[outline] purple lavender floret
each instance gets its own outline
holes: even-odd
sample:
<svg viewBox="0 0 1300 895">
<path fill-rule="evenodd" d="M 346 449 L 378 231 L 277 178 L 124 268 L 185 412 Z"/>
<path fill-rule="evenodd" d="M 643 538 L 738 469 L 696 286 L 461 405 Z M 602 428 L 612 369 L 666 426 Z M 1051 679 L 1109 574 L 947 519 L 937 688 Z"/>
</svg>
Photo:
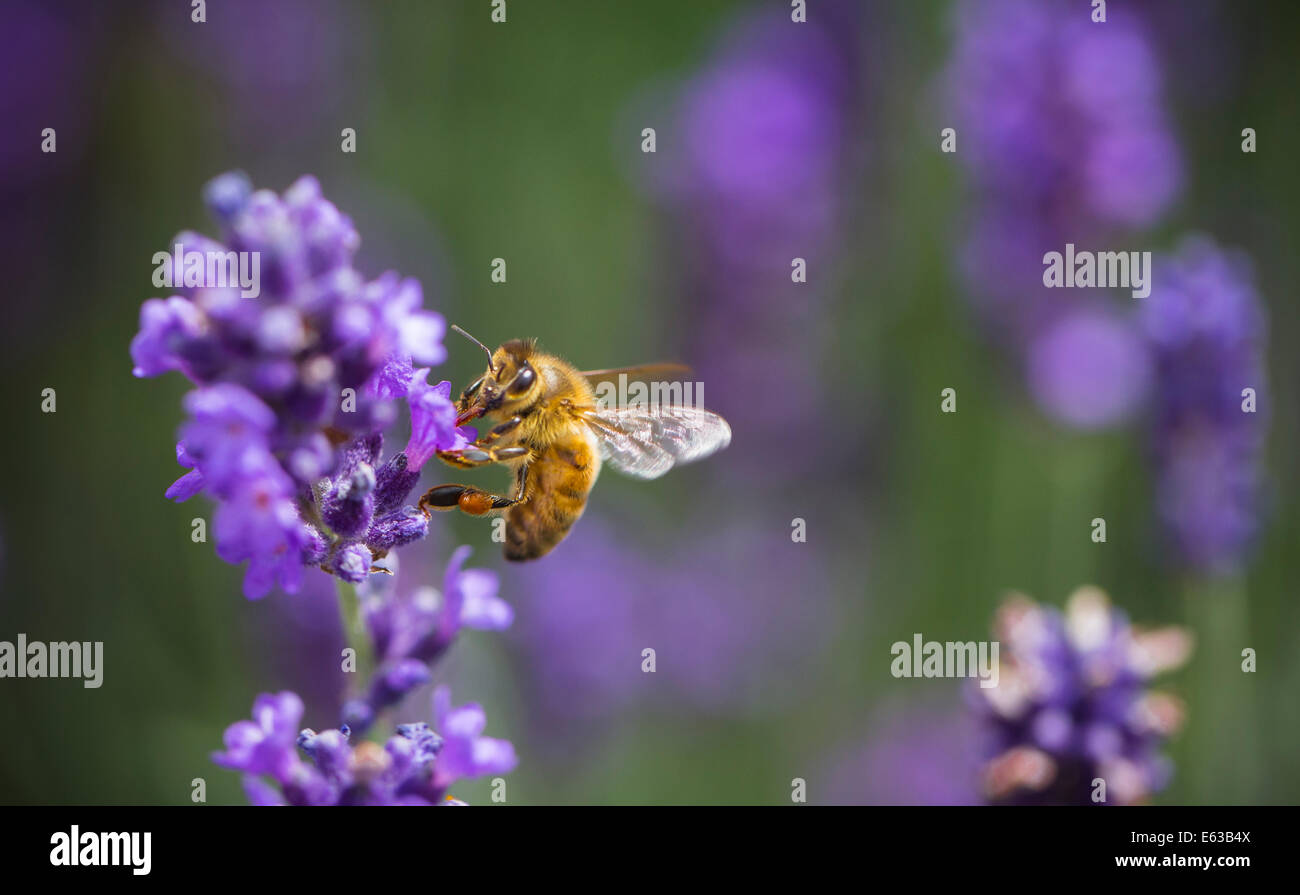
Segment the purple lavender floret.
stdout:
<svg viewBox="0 0 1300 895">
<path fill-rule="evenodd" d="M 482 569 L 465 569 L 464 564 L 472 551 L 469 546 L 461 546 L 452 555 L 444 575 L 442 592 L 426 585 L 401 598 L 368 590 L 363 593 L 363 613 L 381 659 L 389 661 L 412 658 L 431 663 L 443 654 L 461 629 L 466 627 L 481 630 L 503 630 L 511 625 L 514 617 L 513 609 L 498 596 L 499 578 L 496 573 Z"/>
<path fill-rule="evenodd" d="M 1263 359 L 1268 320 L 1255 287 L 1252 269 L 1246 257 L 1221 249 L 1206 238 L 1186 239 L 1174 256 L 1155 260 L 1152 293 L 1143 303 L 1140 323 L 1154 359 L 1156 384 L 1150 447 L 1156 467 L 1156 506 L 1167 535 L 1181 563 L 1198 571 L 1219 574 L 1235 570 L 1257 531 L 1261 488 L 1261 460 L 1267 426 L 1267 382 Z"/>
<path fill-rule="evenodd" d="M 304 708 L 295 693 L 263 694 L 254 704 L 254 720 L 237 722 L 225 731 L 226 751 L 213 754 L 213 760 L 223 767 L 244 772 L 244 789 L 254 805 L 399 805 L 426 806 L 462 803 L 447 796 L 448 787 L 465 778 L 509 773 L 518 763 L 511 743 L 481 736 L 487 720 L 477 704 L 451 708 L 449 692 L 443 687 L 435 695 L 435 726 L 421 722 L 401 725 L 383 745 L 371 741 L 353 742 L 356 732 L 345 727 L 317 732 L 309 728 L 296 731 Z"/>
<path fill-rule="evenodd" d="M 420 587 L 412 593 L 399 596 L 387 582 L 369 584 L 361 589 L 362 611 L 374 645 L 379 668 L 364 698 L 350 701 L 344 708 L 344 719 L 353 729 L 363 732 L 369 728 L 379 712 L 400 702 L 406 695 L 432 679 L 428 667 L 445 653 L 463 627 L 484 630 L 505 630 L 514 620 L 513 608 L 498 596 L 499 578 L 493 571 L 463 568 L 472 548 L 464 545 L 455 551 L 446 568 L 441 592 L 432 587 Z"/>
<path fill-rule="evenodd" d="M 329 424 L 346 432 L 373 431 L 376 413 L 366 412 L 367 386 L 378 385 L 377 377 L 390 361 L 436 365 L 446 357 L 441 341 L 445 326 L 440 314 L 423 310 L 419 283 L 390 273 L 368 283 L 351 265 L 360 240 L 350 220 L 322 196 L 316 179 L 303 176 L 280 197 L 267 190 L 254 191 L 244 175 L 231 172 L 207 184 L 203 193 L 223 232 L 220 242 L 186 231 L 176 237 L 186 250 L 258 252 L 261 283 L 257 298 L 242 298 L 239 286 L 176 286 L 176 296 L 146 301 L 141 313 L 141 329 L 131 347 L 137 377 L 178 369 L 200 386 L 226 381 L 243 386 L 275 409 L 279 436 L 291 442 L 300 430 L 315 431 Z M 358 390 L 356 411 L 340 408 L 344 388 Z"/>
<path fill-rule="evenodd" d="M 428 526 L 422 515 L 402 505 L 415 483 L 422 462 L 438 450 L 463 446 L 467 430 L 457 430 L 447 387 L 427 385 L 428 366 L 444 360 L 442 316 L 423 309 L 420 284 L 390 272 L 368 282 L 351 266 L 360 239 L 350 220 L 322 196 L 316 179 L 303 176 L 281 195 L 254 189 L 244 175 L 232 172 L 207 183 L 202 194 L 221 230 L 220 241 L 185 231 L 174 240 L 184 252 L 245 253 L 258 259 L 257 297 L 241 295 L 241 285 L 205 283 L 207 274 L 174 273 L 173 296 L 145 301 L 131 349 L 135 375 L 145 377 L 178 370 L 197 386 L 184 400 L 188 418 L 181 427 L 176 459 L 190 470 L 168 489 L 167 496 L 180 502 L 202 491 L 220 503 L 214 525 L 219 556 L 230 562 L 249 562 L 243 591 L 252 599 L 276 587 L 296 589 L 303 565 L 314 565 L 353 582 L 362 580 L 383 553 L 424 536 Z M 412 410 L 414 463 L 398 455 L 379 465 L 380 433 L 397 416 L 393 400 L 406 397 Z"/>
<path fill-rule="evenodd" d="M 432 783 L 440 794 L 459 779 L 508 773 L 514 769 L 518 762 L 513 746 L 509 741 L 481 736 L 486 726 L 486 715 L 477 702 L 454 708 L 451 703 L 450 688 L 443 686 L 435 691 L 433 699 L 435 726 L 444 739 L 434 770 Z"/>
<path fill-rule="evenodd" d="M 314 561 L 324 570 L 356 585 L 367 579 L 374 563 L 390 551 L 425 537 L 428 531 L 428 518 L 414 506 L 404 504 L 419 477 L 418 469 L 413 469 L 406 451 L 380 463 L 383 438 L 377 433 L 347 444 L 340 452 L 340 467 L 336 475 L 319 483 L 303 500 L 312 521 L 305 524 L 311 537 L 326 545 L 324 554 Z M 466 438 L 454 428 L 454 410 L 448 405 L 446 423 L 425 436 L 413 434 L 407 450 L 423 450 L 422 443 L 428 445 L 427 452 L 463 446 Z M 428 411 L 411 406 L 413 421 Z M 303 562 L 311 564 L 311 558 L 304 553 Z"/>
<path fill-rule="evenodd" d="M 1001 647 L 997 687 L 970 686 L 967 694 L 986 731 L 986 760 L 982 772 L 985 795 L 990 801 L 1015 804 L 1130 804 L 1144 801 L 1165 786 L 1173 770 L 1158 748 L 1182 724 L 1183 707 L 1173 696 L 1148 689 L 1150 678 L 1183 665 L 1191 651 L 1191 635 L 1181 628 L 1142 630 L 1130 625 L 1124 613 L 1111 608 L 1107 595 L 1095 588 L 1081 588 L 1070 597 L 1064 613 L 1015 595 L 1000 608 L 995 628 Z M 1105 781 L 1104 802 L 1099 799 L 1098 779 Z"/>
<path fill-rule="evenodd" d="M 865 729 L 855 735 L 850 743 L 826 758 L 822 774 L 823 802 L 831 804 L 946 805 L 970 805 L 979 802 L 975 781 L 974 755 L 971 747 L 973 722 L 968 714 L 953 711 L 948 705 L 911 704 L 891 706 L 874 714 Z"/>
<path fill-rule="evenodd" d="M 297 728 L 303 713 L 303 703 L 297 695 L 287 690 L 276 694 L 261 694 L 253 703 L 252 720 L 236 722 L 227 729 L 224 736 L 225 751 L 213 754 L 213 761 L 223 767 L 255 775 L 267 775 L 280 779 L 286 778 L 296 760 L 294 749 Z"/>
<path fill-rule="evenodd" d="M 455 427 L 456 412 L 450 396 L 450 383 L 444 380 L 433 386 L 427 385 L 428 368 L 414 371 L 409 380 L 409 388 L 406 394 L 411 411 L 411 435 L 405 451 L 411 472 L 417 472 L 434 453 L 451 445 L 460 446 L 476 437 L 472 427 Z"/>
</svg>

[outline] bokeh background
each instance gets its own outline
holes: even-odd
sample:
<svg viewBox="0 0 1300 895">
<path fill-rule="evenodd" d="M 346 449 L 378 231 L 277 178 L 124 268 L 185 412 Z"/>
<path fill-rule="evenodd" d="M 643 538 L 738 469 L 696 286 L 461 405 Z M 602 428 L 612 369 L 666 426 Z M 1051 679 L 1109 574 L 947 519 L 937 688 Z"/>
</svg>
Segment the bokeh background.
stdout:
<svg viewBox="0 0 1300 895">
<path fill-rule="evenodd" d="M 338 714 L 340 635 L 330 581 L 313 571 L 302 593 L 245 601 L 239 572 L 190 539 L 190 520 L 211 505 L 168 503 L 182 379 L 134 380 L 127 351 L 157 252 L 186 227 L 212 233 L 198 191 L 214 175 L 236 168 L 277 191 L 310 172 L 362 233 L 360 270 L 417 276 L 430 306 L 490 343 L 527 335 L 588 369 L 676 357 L 695 364 L 709 404 L 732 420 L 736 440 L 725 454 L 648 485 L 605 474 L 583 520 L 553 557 L 506 569 L 483 521 L 439 515 L 429 540 L 403 554 L 403 575 L 435 582 L 457 544 L 474 545 L 472 564 L 497 570 L 518 619 L 506 634 L 466 633 L 436 675 L 488 709 L 488 733 L 513 740 L 522 761 L 509 780 L 510 803 L 789 803 L 792 778 L 804 778 L 810 802 L 977 802 L 978 725 L 956 680 L 899 680 L 888 674 L 894 640 L 982 640 L 1009 589 L 1057 606 L 1080 584 L 1098 584 L 1136 623 L 1189 626 L 1198 649 L 1164 686 L 1185 701 L 1187 723 L 1166 749 L 1176 773 L 1155 802 L 1295 802 L 1300 795 L 1300 612 L 1295 598 L 1297 317 L 1296 4 L 1112 1 L 1108 25 L 1090 26 L 1088 3 L 809 2 L 809 23 L 792 26 L 785 2 L 508 3 L 508 22 L 492 24 L 490 3 L 210 0 L 203 25 L 180 0 L 115 4 L 5 0 L 0 145 L 0 251 L 7 278 L 0 355 L 7 409 L 0 494 L 0 639 L 104 640 L 105 686 L 91 691 L 70 680 L 0 680 L 0 803 L 189 803 L 192 778 L 205 777 L 210 802 L 244 802 L 237 778 L 207 759 L 258 692 L 292 688 L 307 699 L 306 724 L 331 726 Z M 1225 544 L 1170 540 L 1167 433 L 1159 425 L 1170 380 L 1138 342 L 1142 327 L 1128 293 L 1024 290 L 1041 272 L 1041 242 L 1176 253 L 1186 234 L 1204 234 L 1248 260 L 1264 315 L 1247 359 L 1264 409 L 1228 453 L 1236 489 L 1191 511 L 1245 513 Z M 461 387 L 482 369 L 473 346 L 452 341 L 439 376 Z M 1114 129 L 1115 145 L 1091 146 L 1087 121 Z M 468 802 L 488 802 L 487 781 L 456 788 Z M 807 283 L 791 283 L 792 257 L 808 260 Z M 428 717 L 423 692 L 403 707 L 412 719 Z M 957 127 L 957 152 L 940 152 L 942 128 Z M 940 413 L 942 389 L 957 389 L 958 412 Z M 57 129 L 57 153 L 40 152 L 42 128 Z M 1241 128 L 1256 128 L 1258 152 L 1241 152 Z M 1244 647 L 1258 651 L 1258 672 L 1239 671 Z M 1062 81 L 1048 61 L 1079 52 Z M 45 387 L 57 389 L 57 413 L 39 412 Z M 657 673 L 640 672 L 644 647 L 657 649 Z M 1090 540 L 1095 516 L 1108 520 L 1107 543 Z M 507 259 L 507 283 L 489 280 L 495 257 Z M 356 128 L 357 152 L 339 150 L 344 127 Z M 1077 310 L 1098 326 L 1060 330 Z M 644 127 L 656 128 L 656 152 L 641 151 Z M 806 520 L 807 542 L 792 541 L 792 519 Z"/>
</svg>

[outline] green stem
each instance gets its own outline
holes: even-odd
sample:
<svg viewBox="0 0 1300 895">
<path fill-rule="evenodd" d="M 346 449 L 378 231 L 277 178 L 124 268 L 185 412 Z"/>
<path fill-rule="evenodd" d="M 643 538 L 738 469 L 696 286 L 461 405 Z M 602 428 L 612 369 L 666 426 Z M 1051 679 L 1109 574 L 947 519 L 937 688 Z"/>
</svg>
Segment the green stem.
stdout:
<svg viewBox="0 0 1300 895">
<path fill-rule="evenodd" d="M 1052 446 L 1054 463 L 1050 472 L 1044 578 L 1045 590 L 1038 598 L 1053 602 L 1061 601 L 1081 585 L 1098 584 L 1106 550 L 1115 548 L 1092 541 L 1092 519 L 1098 517 L 1113 521 L 1105 511 L 1103 496 L 1109 472 L 1104 455 L 1095 441 L 1072 438 L 1058 438 Z"/>
<path fill-rule="evenodd" d="M 355 662 L 354 685 L 349 688 L 357 693 L 366 684 L 372 672 L 374 663 L 369 636 L 362 618 L 359 596 L 356 587 L 336 577 L 336 585 L 345 642 L 345 646 L 352 648 L 355 652 Z"/>
<path fill-rule="evenodd" d="M 1255 675 L 1242 671 L 1242 650 L 1253 645 L 1249 637 L 1247 589 L 1239 576 L 1219 579 L 1192 579 L 1185 587 L 1187 617 L 1196 640 L 1189 668 L 1188 718 L 1186 731 L 1189 760 L 1185 769 L 1192 802 L 1202 804 L 1232 804 L 1253 803 L 1261 797 L 1261 746 L 1254 691 Z"/>
</svg>

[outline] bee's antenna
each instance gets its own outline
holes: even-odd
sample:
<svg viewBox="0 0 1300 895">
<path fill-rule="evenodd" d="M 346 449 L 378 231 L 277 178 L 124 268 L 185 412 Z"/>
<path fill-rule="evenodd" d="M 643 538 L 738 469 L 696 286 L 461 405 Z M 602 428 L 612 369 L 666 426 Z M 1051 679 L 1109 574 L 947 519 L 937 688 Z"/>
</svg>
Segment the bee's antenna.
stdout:
<svg viewBox="0 0 1300 895">
<path fill-rule="evenodd" d="M 487 355 L 489 359 L 489 369 L 494 370 L 493 359 L 493 353 L 488 347 L 457 325 L 452 324 L 450 328 L 463 336 L 481 348 Z"/>
</svg>

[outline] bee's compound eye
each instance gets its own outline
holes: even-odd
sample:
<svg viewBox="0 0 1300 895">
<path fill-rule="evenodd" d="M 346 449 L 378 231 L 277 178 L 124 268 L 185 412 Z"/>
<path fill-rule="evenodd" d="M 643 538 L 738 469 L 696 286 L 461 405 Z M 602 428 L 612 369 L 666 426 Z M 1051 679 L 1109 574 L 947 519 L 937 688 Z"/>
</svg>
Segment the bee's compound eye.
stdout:
<svg viewBox="0 0 1300 895">
<path fill-rule="evenodd" d="M 531 387 L 535 380 L 535 373 L 533 368 L 525 362 L 510 384 L 508 391 L 511 395 L 521 395 Z"/>
</svg>

